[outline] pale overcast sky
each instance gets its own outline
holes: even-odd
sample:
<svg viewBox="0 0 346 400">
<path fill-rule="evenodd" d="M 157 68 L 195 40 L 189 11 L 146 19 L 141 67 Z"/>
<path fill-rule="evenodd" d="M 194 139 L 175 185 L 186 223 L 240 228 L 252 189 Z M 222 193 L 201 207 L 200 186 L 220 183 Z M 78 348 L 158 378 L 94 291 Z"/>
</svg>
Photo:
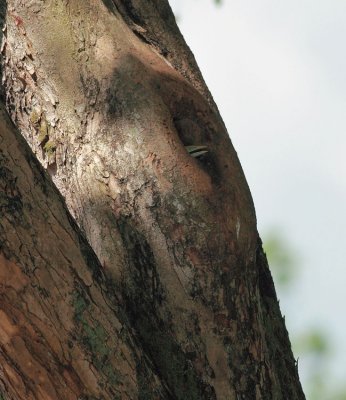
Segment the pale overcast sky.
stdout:
<svg viewBox="0 0 346 400">
<path fill-rule="evenodd" d="M 329 332 L 336 348 L 333 372 L 340 378 L 346 379 L 346 158 L 346 0 L 260 0 L 223 0 L 223 7 L 216 7 L 212 0 L 169 0 L 179 20 L 179 25 L 194 54 L 222 115 L 247 177 L 256 207 L 259 230 L 264 234 L 273 227 L 279 228 L 300 257 L 302 270 L 290 301 L 282 301 L 281 305 L 290 332 L 299 332 L 311 326 L 320 326 Z"/>
</svg>

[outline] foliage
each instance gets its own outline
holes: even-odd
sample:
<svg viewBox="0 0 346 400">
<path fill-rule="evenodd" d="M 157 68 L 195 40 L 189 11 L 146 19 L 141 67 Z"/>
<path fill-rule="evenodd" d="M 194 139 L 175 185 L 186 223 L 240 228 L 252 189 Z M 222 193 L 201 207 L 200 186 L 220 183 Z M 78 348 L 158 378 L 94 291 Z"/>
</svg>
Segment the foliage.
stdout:
<svg viewBox="0 0 346 400">
<path fill-rule="evenodd" d="M 287 240 L 283 236 L 279 229 L 272 229 L 266 234 L 264 242 L 264 251 L 266 252 L 269 262 L 270 267 L 273 273 L 275 282 L 281 289 L 285 288 L 293 282 L 297 275 L 298 269 L 297 270 L 298 261 L 294 251 L 289 247 Z"/>
<path fill-rule="evenodd" d="M 335 388 L 328 384 L 332 379 L 330 368 L 330 364 L 333 360 L 332 347 L 332 339 L 330 333 L 324 329 L 319 327 L 307 327 L 305 331 L 301 333 L 292 335 L 292 345 L 294 353 L 300 360 L 304 361 L 304 365 L 308 366 L 307 371 L 304 370 L 306 377 L 304 380 L 303 385 L 307 400 L 346 400 L 346 386 L 343 384 Z M 288 241 L 282 234 L 279 229 L 272 229 L 264 237 L 264 248 L 267 255 L 272 272 L 279 298 L 284 298 L 287 293 L 287 289 L 292 287 L 299 271 L 299 264 L 296 255 L 297 251 L 291 248 Z"/>
</svg>

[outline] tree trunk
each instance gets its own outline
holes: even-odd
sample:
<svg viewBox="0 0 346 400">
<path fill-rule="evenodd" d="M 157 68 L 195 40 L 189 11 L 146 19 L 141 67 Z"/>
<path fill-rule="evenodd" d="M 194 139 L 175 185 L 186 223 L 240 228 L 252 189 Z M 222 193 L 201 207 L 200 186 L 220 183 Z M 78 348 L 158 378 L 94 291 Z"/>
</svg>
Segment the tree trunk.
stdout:
<svg viewBox="0 0 346 400">
<path fill-rule="evenodd" d="M 103 298 L 114 305 L 126 318 L 148 360 L 143 363 L 148 383 L 141 390 L 134 370 L 134 383 L 122 382 L 129 392 L 121 398 L 145 399 L 158 398 L 189 399 L 304 399 L 295 364 L 266 261 L 257 233 L 255 214 L 250 193 L 239 162 L 221 118 L 189 50 L 179 32 L 168 4 L 165 0 L 45 0 L 8 0 L 2 11 L 4 23 L 2 53 L 3 95 L 12 118 L 64 197 L 68 207 L 97 256 L 108 289 Z M 121 355 L 114 347 L 107 354 L 108 385 L 118 388 L 118 383 L 110 382 Z M 90 345 L 88 351 L 94 355 L 97 371 L 93 381 L 82 383 L 102 387 L 101 351 Z M 190 145 L 206 146 L 208 152 L 196 159 L 185 148 Z M 101 316 L 96 327 L 108 331 Z M 86 287 L 74 289 L 78 296 L 88 292 Z M 132 359 L 138 361 L 138 351 L 129 348 Z M 79 267 L 73 262 L 72 276 L 80 274 Z M 11 385 L 11 377 L 0 377 L 5 386 Z M 97 329 L 88 321 L 80 329 Z M 70 292 L 73 285 L 63 282 L 63 289 Z M 115 315 L 105 319 L 116 327 Z M 108 398 L 110 392 L 98 393 L 98 398 Z M 13 247 L 8 260 L 18 255 Z M 60 301 L 58 308 L 60 314 L 66 305 Z M 25 318 L 31 319 L 29 308 Z M 61 340 L 67 346 L 67 337 Z"/>
<path fill-rule="evenodd" d="M 108 285 L 99 261 L 68 212 L 60 195 L 8 118 L 4 106 L 0 104 L 0 318 L 0 383 L 1 389 L 0 398 L 29 400 L 34 399 L 129 399 L 140 398 L 139 390 L 149 390 L 159 398 L 171 398 L 153 371 L 152 365 L 139 345 L 139 338 L 134 335 L 115 293 Z"/>
</svg>

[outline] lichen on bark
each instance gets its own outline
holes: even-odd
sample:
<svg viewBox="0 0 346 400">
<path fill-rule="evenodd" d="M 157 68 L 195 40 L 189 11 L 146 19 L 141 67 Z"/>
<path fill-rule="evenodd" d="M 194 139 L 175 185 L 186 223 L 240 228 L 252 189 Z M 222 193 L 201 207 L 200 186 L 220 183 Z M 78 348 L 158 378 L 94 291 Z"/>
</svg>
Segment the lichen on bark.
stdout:
<svg viewBox="0 0 346 400">
<path fill-rule="evenodd" d="M 68 355 L 76 347 L 84 362 L 69 361 L 81 381 L 88 382 L 89 396 L 121 396 L 128 398 L 217 399 L 283 399 L 289 392 L 292 399 L 304 399 L 274 291 L 262 291 L 273 284 L 258 239 L 253 203 L 241 166 L 221 118 L 191 53 L 178 30 L 167 0 L 60 1 L 32 2 L 28 5 L 19 0 L 8 0 L 2 51 L 3 92 L 10 115 L 41 163 L 47 168 L 77 223 L 67 213 L 63 220 L 73 230 L 74 244 L 87 267 L 80 268 L 66 247 L 48 257 L 50 261 L 42 271 L 60 275 L 50 265 L 56 258 L 65 260 L 69 285 L 62 281 L 62 289 L 68 298 L 70 330 L 62 339 Z M 33 157 L 26 152 L 40 196 L 54 196 L 62 202 Z M 7 198 L 1 200 L 7 212 L 12 196 L 13 204 L 19 207 L 15 185 L 3 169 L 7 181 Z M 185 149 L 190 145 L 204 145 L 209 153 L 202 159 L 193 158 Z M 49 220 L 50 210 L 43 206 L 47 226 L 56 227 L 57 221 Z M 35 250 L 43 239 L 42 231 L 32 245 Z M 51 290 L 40 283 L 37 295 Z M 284 362 L 277 362 L 277 354 L 284 354 Z"/>
</svg>

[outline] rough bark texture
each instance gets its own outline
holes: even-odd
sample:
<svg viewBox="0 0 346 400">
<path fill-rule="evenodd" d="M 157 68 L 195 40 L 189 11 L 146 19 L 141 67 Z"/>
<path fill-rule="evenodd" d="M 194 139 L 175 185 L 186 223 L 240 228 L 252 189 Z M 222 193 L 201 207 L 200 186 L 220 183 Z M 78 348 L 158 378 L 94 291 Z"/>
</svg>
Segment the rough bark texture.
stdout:
<svg viewBox="0 0 346 400">
<path fill-rule="evenodd" d="M 202 79 L 193 57 L 178 30 L 168 3 L 163 0 L 45 0 L 9 0 L 3 7 L 4 33 L 2 49 L 3 92 L 12 118 L 66 200 L 67 205 L 97 256 L 109 284 L 117 295 L 116 303 L 123 311 L 160 380 L 155 393 L 150 385 L 146 392 L 129 392 L 133 399 L 169 398 L 167 392 L 175 399 L 304 399 L 295 364 L 266 261 L 257 233 L 254 207 L 240 164 L 216 107 Z M 192 158 L 184 147 L 193 144 L 208 146 L 209 152 L 201 159 Z M 106 330 L 101 320 L 97 326 Z M 101 386 L 97 376 L 94 385 Z"/>
<path fill-rule="evenodd" d="M 61 197 L 7 117 L 4 107 L 0 105 L 0 319 L 0 382 L 3 398 L 8 399 L 112 399 L 138 399 L 140 390 L 150 391 L 154 398 L 170 398 L 169 393 L 162 386 L 131 328 L 112 287 L 104 276 L 102 267 L 65 207 Z"/>
</svg>

